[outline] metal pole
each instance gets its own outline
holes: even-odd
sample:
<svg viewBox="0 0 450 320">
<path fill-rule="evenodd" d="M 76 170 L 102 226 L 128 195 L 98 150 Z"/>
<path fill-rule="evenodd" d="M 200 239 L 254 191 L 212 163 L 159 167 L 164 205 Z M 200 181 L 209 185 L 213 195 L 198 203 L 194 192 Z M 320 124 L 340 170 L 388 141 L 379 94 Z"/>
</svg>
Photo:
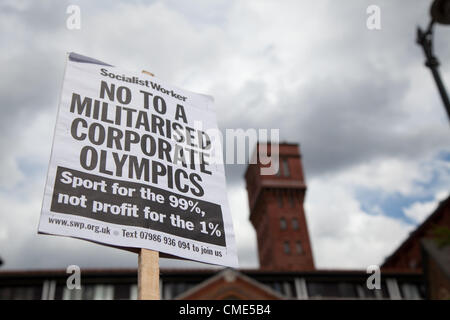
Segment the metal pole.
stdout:
<svg viewBox="0 0 450 320">
<path fill-rule="evenodd" d="M 440 94 L 450 122 L 450 100 L 447 94 L 445 87 L 438 70 L 439 62 L 435 56 L 433 52 L 433 29 L 434 21 L 432 20 L 429 25 L 427 30 L 423 31 L 419 26 L 417 29 L 417 43 L 422 46 L 426 57 L 425 65 L 431 70 L 432 74 L 438 88 Z"/>
</svg>

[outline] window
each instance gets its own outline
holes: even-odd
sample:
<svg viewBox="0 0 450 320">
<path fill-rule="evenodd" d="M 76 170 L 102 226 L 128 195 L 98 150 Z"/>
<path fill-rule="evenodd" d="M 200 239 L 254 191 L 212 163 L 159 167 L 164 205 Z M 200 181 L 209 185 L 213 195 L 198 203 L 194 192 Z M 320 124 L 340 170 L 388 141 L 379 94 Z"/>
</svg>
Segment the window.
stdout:
<svg viewBox="0 0 450 320">
<path fill-rule="evenodd" d="M 288 163 L 287 159 L 283 159 L 282 162 L 283 166 L 283 170 L 284 176 L 288 177 L 289 175 L 290 177 L 290 172 Z"/>
<path fill-rule="evenodd" d="M 290 298 L 291 298 L 295 295 L 293 293 L 295 289 L 293 283 L 285 281 L 284 283 L 283 281 L 282 294 L 283 294 Z"/>
<path fill-rule="evenodd" d="M 417 286 L 413 284 L 407 283 L 405 283 L 401 285 L 401 289 L 402 295 L 404 299 L 413 300 L 421 299 L 421 297 Z"/>
<path fill-rule="evenodd" d="M 280 221 L 280 227 L 283 231 L 284 230 L 287 228 L 287 224 L 285 219 L 283 218 L 281 218 Z"/>
<path fill-rule="evenodd" d="M 303 252 L 303 250 L 302 245 L 300 241 L 297 241 L 296 244 L 296 250 L 298 254 L 302 254 Z"/>
<path fill-rule="evenodd" d="M 45 280 L 43 284 L 41 298 L 43 300 L 53 300 L 55 299 L 56 287 L 56 281 L 54 280 Z"/>
<path fill-rule="evenodd" d="M 283 245 L 284 250 L 285 254 L 290 254 L 290 247 L 289 242 L 285 241 Z"/>
<path fill-rule="evenodd" d="M 195 285 L 191 282 L 183 281 L 178 281 L 172 284 L 172 289 L 171 293 L 173 298 L 175 298 L 179 295 L 185 292 L 194 286 Z"/>
<path fill-rule="evenodd" d="M 295 206 L 294 197 L 292 192 L 290 192 L 289 195 L 289 203 L 291 208 L 294 208 Z"/>
<path fill-rule="evenodd" d="M 114 292 L 114 300 L 126 300 L 130 299 L 130 284 L 116 284 L 114 287 L 113 294 Z"/>
<path fill-rule="evenodd" d="M 112 300 L 114 296 L 114 286 L 110 285 L 96 285 L 94 289 L 94 293 L 93 298 L 95 300 Z"/>
<path fill-rule="evenodd" d="M 14 286 L 10 287 L 0 287 L 0 300 L 37 300 L 41 299 L 41 295 L 42 289 L 40 286 L 21 286 L 19 287 Z"/>
<path fill-rule="evenodd" d="M 279 293 L 282 293 L 282 286 L 280 282 L 274 281 L 276 282 L 273 282 L 269 283 L 269 286 L 275 291 Z"/>
<path fill-rule="evenodd" d="M 381 289 L 368 289 L 366 284 L 360 285 L 362 284 L 356 284 L 357 295 L 359 298 L 368 299 L 385 299 L 389 297 L 386 286 L 382 281 L 381 285 Z"/>
<path fill-rule="evenodd" d="M 111 285 L 103 285 L 97 284 L 99 285 L 85 285 L 80 289 L 72 289 L 64 288 L 63 295 L 63 300 L 112 300 L 114 296 L 114 287 Z"/>
<path fill-rule="evenodd" d="M 281 208 L 283 207 L 283 198 L 281 193 L 278 193 L 277 196 L 278 203 L 278 207 Z"/>
<path fill-rule="evenodd" d="M 138 286 L 134 284 L 130 286 L 130 300 L 137 300 L 138 296 Z"/>
<path fill-rule="evenodd" d="M 298 230 L 299 228 L 299 223 L 297 218 L 293 218 L 292 221 L 292 227 L 294 230 Z"/>
<path fill-rule="evenodd" d="M 81 300 L 82 298 L 82 290 L 80 289 L 69 289 L 66 287 L 65 287 L 63 292 L 63 296 L 62 299 L 65 300 Z M 87 286 L 83 286 L 83 291 L 84 289 Z"/>
<path fill-rule="evenodd" d="M 168 282 L 170 283 L 164 283 L 163 292 L 164 292 L 163 299 L 168 300 L 173 298 L 172 295 L 172 283 Z"/>
<path fill-rule="evenodd" d="M 307 284 L 308 290 L 310 297 L 315 298 L 323 297 L 324 298 L 354 298 L 358 297 L 355 285 L 351 283 L 341 282 L 333 282 L 311 282 Z"/>
</svg>

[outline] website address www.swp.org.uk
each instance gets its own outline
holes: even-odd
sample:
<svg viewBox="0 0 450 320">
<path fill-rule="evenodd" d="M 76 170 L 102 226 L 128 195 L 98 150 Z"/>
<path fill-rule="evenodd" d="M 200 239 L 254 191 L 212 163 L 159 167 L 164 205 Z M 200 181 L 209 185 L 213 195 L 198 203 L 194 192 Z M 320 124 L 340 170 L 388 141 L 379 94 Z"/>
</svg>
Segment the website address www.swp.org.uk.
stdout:
<svg viewBox="0 0 450 320">
<path fill-rule="evenodd" d="M 49 217 L 49 223 L 68 227 L 72 228 L 76 228 L 81 230 L 86 229 L 86 230 L 90 230 L 96 233 L 111 234 L 111 229 L 108 227 L 101 227 L 97 225 L 90 224 L 86 224 L 81 222 L 78 222 L 73 220 L 69 220 Z"/>
</svg>

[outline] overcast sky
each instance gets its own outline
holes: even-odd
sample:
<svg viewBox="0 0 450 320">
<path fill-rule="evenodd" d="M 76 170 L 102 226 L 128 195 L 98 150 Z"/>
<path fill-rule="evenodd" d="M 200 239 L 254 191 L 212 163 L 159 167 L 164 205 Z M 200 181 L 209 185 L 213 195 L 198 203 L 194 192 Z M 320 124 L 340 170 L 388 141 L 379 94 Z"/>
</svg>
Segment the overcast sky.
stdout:
<svg viewBox="0 0 450 320">
<path fill-rule="evenodd" d="M 372 264 L 380 264 L 436 207 L 438 202 L 449 195 L 450 177 L 450 133 L 448 120 L 430 72 L 424 65 L 423 53 L 415 41 L 415 26 L 427 24 L 430 1 L 409 1 L 395 0 L 299 1 L 231 0 L 165 1 L 36 1 L 0 0 L 0 109 L 0 255 L 5 263 L 2 269 L 64 268 L 71 264 L 92 268 L 119 267 L 136 267 L 137 255 L 80 240 L 37 234 L 37 230 L 58 102 L 67 52 L 76 52 L 131 70 L 148 70 L 178 87 L 214 96 L 220 128 L 279 128 L 282 141 L 300 143 L 308 188 L 305 206 L 315 262 L 318 268 L 364 268 Z M 255 232 L 248 221 L 248 204 L 243 175 L 245 165 L 227 166 L 227 188 L 235 229 L 241 267 L 253 268 L 258 266 Z M 438 26 L 435 31 L 436 52 L 442 64 L 440 71 L 450 89 L 450 27 Z M 81 30 L 69 30 L 66 26 L 67 8 L 72 3 L 81 8 Z M 368 30 L 366 8 L 373 4 L 381 8 L 381 30 Z M 206 265 L 162 259 L 161 267 L 202 267 Z"/>
</svg>

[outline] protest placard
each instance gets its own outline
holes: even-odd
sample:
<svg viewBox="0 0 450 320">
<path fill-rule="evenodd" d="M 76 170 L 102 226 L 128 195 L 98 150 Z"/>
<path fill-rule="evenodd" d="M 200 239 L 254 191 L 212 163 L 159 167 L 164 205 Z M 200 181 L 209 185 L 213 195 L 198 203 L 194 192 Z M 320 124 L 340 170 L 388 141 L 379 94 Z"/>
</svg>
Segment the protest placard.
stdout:
<svg viewBox="0 0 450 320">
<path fill-rule="evenodd" d="M 211 138 L 211 133 L 218 129 L 212 97 L 191 92 L 174 86 L 158 78 L 112 66 L 90 58 L 72 53 L 68 56 L 55 131 L 38 232 L 80 238 L 115 246 L 149 249 L 193 260 L 226 266 L 237 267 L 237 258 L 233 227 L 227 198 L 224 166 L 213 158 L 213 150 L 221 150 L 220 141 Z"/>
</svg>

